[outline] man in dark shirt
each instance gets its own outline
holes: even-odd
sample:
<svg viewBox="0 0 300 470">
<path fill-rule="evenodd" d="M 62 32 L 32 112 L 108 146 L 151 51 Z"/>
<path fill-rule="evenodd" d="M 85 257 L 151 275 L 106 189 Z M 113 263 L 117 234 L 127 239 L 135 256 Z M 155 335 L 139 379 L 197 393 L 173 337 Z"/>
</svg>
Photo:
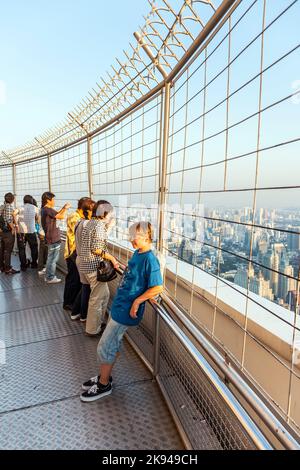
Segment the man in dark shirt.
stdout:
<svg viewBox="0 0 300 470">
<path fill-rule="evenodd" d="M 61 241 L 60 229 L 57 226 L 57 220 L 62 220 L 65 218 L 67 210 L 72 206 L 67 202 L 59 212 L 54 209 L 55 203 L 55 196 L 52 192 L 47 192 L 42 195 L 42 202 L 41 221 L 43 229 L 45 233 L 45 239 L 48 246 L 48 255 L 46 267 L 46 274 L 45 281 L 50 284 L 55 284 L 61 282 L 61 279 L 57 278 L 55 274 L 56 272 L 56 265 L 59 258 Z"/>
</svg>

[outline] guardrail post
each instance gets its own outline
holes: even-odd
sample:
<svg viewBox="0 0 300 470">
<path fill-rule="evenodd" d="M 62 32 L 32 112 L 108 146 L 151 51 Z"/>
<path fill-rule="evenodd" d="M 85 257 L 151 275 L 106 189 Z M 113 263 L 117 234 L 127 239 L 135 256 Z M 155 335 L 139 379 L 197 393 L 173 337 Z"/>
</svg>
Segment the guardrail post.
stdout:
<svg viewBox="0 0 300 470">
<path fill-rule="evenodd" d="M 88 179 L 89 197 L 92 198 L 93 198 L 93 179 L 92 160 L 92 139 L 91 137 L 87 137 L 87 165 Z"/>
<path fill-rule="evenodd" d="M 52 187 L 51 170 L 51 154 L 48 154 L 47 156 L 48 172 L 48 187 L 50 192 L 52 191 Z"/>
<path fill-rule="evenodd" d="M 153 361 L 153 377 L 156 378 L 159 373 L 160 365 L 160 318 L 159 314 L 155 310 L 154 323 L 155 323 L 154 328 L 154 340 Z"/>
<path fill-rule="evenodd" d="M 161 141 L 162 143 L 160 169 L 160 176 L 159 199 L 159 209 L 158 232 L 158 250 L 163 253 L 164 243 L 163 245 L 164 230 L 165 208 L 167 188 L 166 189 L 167 181 L 167 172 L 168 150 L 169 137 L 170 117 L 170 94 L 171 84 L 166 82 L 164 89 L 163 102 L 163 124 L 161 132 Z"/>
<path fill-rule="evenodd" d="M 13 192 L 15 196 L 14 205 L 15 208 L 16 206 L 17 189 L 16 178 L 16 165 L 14 162 L 12 166 L 13 180 Z"/>
</svg>

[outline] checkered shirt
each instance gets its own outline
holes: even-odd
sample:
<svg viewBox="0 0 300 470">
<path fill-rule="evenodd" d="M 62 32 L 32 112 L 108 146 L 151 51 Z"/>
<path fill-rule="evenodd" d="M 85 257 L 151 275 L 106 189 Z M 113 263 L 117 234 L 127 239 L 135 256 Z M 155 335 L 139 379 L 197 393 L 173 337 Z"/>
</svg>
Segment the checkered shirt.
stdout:
<svg viewBox="0 0 300 470">
<path fill-rule="evenodd" d="M 95 219 L 91 219 L 85 226 L 82 231 L 81 244 L 80 257 L 79 255 L 80 270 L 82 273 L 87 274 L 97 271 L 98 266 L 102 260 L 102 257 L 94 254 L 94 251 L 99 250 L 107 251 L 107 229 L 106 225 L 103 221 Z"/>
<path fill-rule="evenodd" d="M 7 225 L 13 223 L 13 217 L 14 209 L 13 205 L 8 203 L 4 202 L 0 209 L 0 213 L 3 217 L 4 220 Z"/>
</svg>

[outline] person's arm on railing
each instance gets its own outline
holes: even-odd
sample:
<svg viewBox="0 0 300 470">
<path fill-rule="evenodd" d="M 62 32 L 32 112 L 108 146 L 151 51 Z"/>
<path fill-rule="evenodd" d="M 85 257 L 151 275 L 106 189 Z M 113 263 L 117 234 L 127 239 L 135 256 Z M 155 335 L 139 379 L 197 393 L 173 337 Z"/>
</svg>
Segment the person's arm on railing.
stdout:
<svg viewBox="0 0 300 470">
<path fill-rule="evenodd" d="M 140 297 L 136 298 L 132 305 L 130 312 L 130 316 L 134 319 L 138 318 L 137 317 L 137 313 L 140 305 L 146 301 L 154 298 L 160 294 L 161 294 L 163 290 L 163 286 L 161 285 L 159 286 L 155 286 L 150 288 L 141 295 Z"/>
</svg>

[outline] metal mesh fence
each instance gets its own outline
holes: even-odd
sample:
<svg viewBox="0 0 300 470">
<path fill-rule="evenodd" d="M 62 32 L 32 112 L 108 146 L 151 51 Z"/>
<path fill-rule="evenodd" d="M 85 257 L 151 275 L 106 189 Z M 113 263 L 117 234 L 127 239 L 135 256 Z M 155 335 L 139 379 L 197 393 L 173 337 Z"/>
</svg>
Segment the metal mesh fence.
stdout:
<svg viewBox="0 0 300 470">
<path fill-rule="evenodd" d="M 166 324 L 161 320 L 160 361 L 160 378 L 180 419 L 182 424 L 191 440 L 194 449 L 246 450 L 255 448 L 243 429 L 217 393 L 214 387 L 209 381 L 196 363 L 187 352 L 182 344 L 172 333 Z"/>
<path fill-rule="evenodd" d="M 168 257 L 167 266 L 175 275 L 169 285 L 171 293 L 183 305 L 185 309 L 232 356 L 234 361 L 273 399 L 289 421 L 299 421 L 296 402 L 299 384 L 299 313 L 298 309 L 299 233 L 299 208 L 295 200 L 299 191 L 298 183 L 292 174 L 295 167 L 295 156 L 299 147 L 299 107 L 295 102 L 293 88 L 300 56 L 299 41 L 296 18 L 299 14 L 299 1 L 276 2 L 261 1 L 242 1 L 219 29 L 213 38 L 198 51 L 197 57 L 179 76 L 171 93 L 171 105 L 167 185 L 168 189 L 164 244 Z M 273 383 L 260 372 L 260 366 L 250 359 L 260 351 L 267 364 L 273 358 L 284 395 L 278 396 Z M 238 338 L 231 340 L 224 330 L 224 322 L 229 331 L 235 328 Z M 206 315 L 201 314 L 199 299 L 205 300 L 210 308 L 205 309 Z M 275 337 L 286 343 L 285 353 L 276 343 Z M 278 40 L 279 31 L 288 29 L 289 35 Z M 254 333 L 255 323 L 260 325 L 265 334 Z M 277 353 L 284 354 L 283 360 L 276 361 Z"/>
<path fill-rule="evenodd" d="M 14 192 L 13 174 L 13 170 L 11 166 L 3 167 L 0 166 L 0 180 L 1 196 L 0 194 L 1 199 L 1 203 L 2 205 L 2 200 L 5 194 L 9 192 Z"/>
<path fill-rule="evenodd" d="M 89 196 L 88 174 L 87 151 L 87 143 L 85 143 L 75 146 L 58 153 L 51 156 L 51 191 L 56 195 L 56 207 L 61 208 L 68 201 L 72 206 L 70 212 L 77 208 L 77 203 L 80 198 Z"/>
<path fill-rule="evenodd" d="M 150 221 L 157 230 L 157 212 L 159 184 L 160 137 L 161 109 L 161 94 L 151 100 L 134 113 L 130 115 L 112 128 L 92 139 L 92 149 L 93 161 L 92 166 L 94 199 L 105 199 L 112 203 L 115 209 L 116 222 L 115 227 L 111 234 L 111 240 L 123 246 L 130 247 L 128 241 L 128 226 L 141 219 Z"/>
<path fill-rule="evenodd" d="M 40 205 L 41 197 L 44 192 L 49 190 L 48 171 L 48 163 L 47 159 L 42 159 L 30 162 L 21 164 L 16 166 L 16 183 L 17 205 L 23 205 L 23 197 L 26 195 L 30 195 L 36 199 L 38 205 Z"/>
</svg>

